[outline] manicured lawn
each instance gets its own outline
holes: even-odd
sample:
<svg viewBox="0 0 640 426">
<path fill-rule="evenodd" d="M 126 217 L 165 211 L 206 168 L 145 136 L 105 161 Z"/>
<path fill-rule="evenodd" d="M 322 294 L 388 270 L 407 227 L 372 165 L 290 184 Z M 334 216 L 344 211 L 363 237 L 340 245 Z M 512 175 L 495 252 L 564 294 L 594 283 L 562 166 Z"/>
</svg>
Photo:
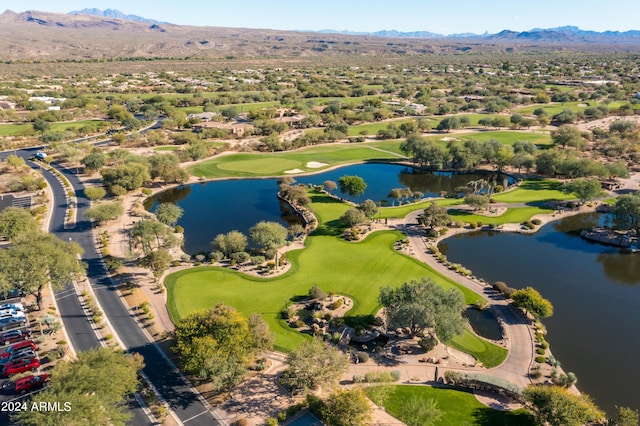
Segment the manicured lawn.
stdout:
<svg viewBox="0 0 640 426">
<path fill-rule="evenodd" d="M 436 199 L 429 199 L 415 203 L 392 207 L 386 207 L 382 208 L 376 218 L 405 218 L 408 214 L 417 210 L 422 210 L 429 206 L 431 202 L 436 201 L 437 204 L 441 206 L 451 206 L 463 204 L 463 199 L 447 198 L 440 198 Z"/>
<path fill-rule="evenodd" d="M 508 208 L 506 212 L 500 216 L 494 217 L 487 216 L 468 213 L 467 211 L 454 209 L 447 211 L 454 221 L 460 221 L 468 223 L 473 222 L 480 222 L 483 224 L 495 224 L 497 225 L 509 223 L 521 223 L 529 220 L 535 215 L 552 213 L 553 210 L 536 207 L 523 207 L 521 208 Z"/>
<path fill-rule="evenodd" d="M 298 345 L 305 337 L 287 326 L 280 318 L 280 313 L 291 299 L 308 293 L 308 289 L 315 285 L 327 292 L 331 291 L 348 296 L 354 300 L 354 306 L 347 316 L 353 321 L 375 314 L 380 307 L 376 299 L 382 286 L 391 285 L 396 286 L 410 280 L 429 276 L 445 288 L 458 287 L 463 293 L 467 303 L 473 303 L 479 299 L 478 295 L 458 285 L 437 273 L 423 263 L 395 251 L 393 245 L 404 236 L 396 231 L 385 231 L 373 233 L 360 243 L 350 243 L 336 237 L 342 230 L 337 218 L 346 210 L 347 206 L 321 194 L 316 194 L 311 197 L 320 222 L 319 230 L 307 239 L 306 249 L 291 251 L 288 256 L 293 268 L 282 276 L 264 279 L 249 277 L 235 271 L 214 267 L 201 267 L 180 271 L 167 277 L 168 301 L 169 312 L 176 321 L 194 311 L 209 308 L 218 303 L 224 303 L 232 306 L 247 315 L 256 311 L 264 317 L 275 335 L 277 349 L 288 350 Z"/>
<path fill-rule="evenodd" d="M 348 136 L 357 136 L 366 131 L 366 135 L 376 135 L 379 130 L 387 129 L 388 125 L 393 124 L 397 127 L 404 123 L 411 122 L 415 122 L 417 120 L 413 118 L 408 118 L 404 119 L 401 119 L 389 121 L 372 123 L 365 124 L 352 126 L 349 127 Z"/>
<path fill-rule="evenodd" d="M 508 351 L 503 348 L 493 344 L 485 340 L 479 339 L 469 331 L 466 331 L 463 335 L 457 336 L 450 341 L 447 342 L 447 345 L 474 356 L 477 360 L 482 360 L 483 364 L 486 368 L 492 368 L 501 364 L 506 358 Z"/>
<path fill-rule="evenodd" d="M 551 145 L 552 141 L 549 133 L 529 132 L 522 132 L 516 131 L 503 130 L 499 131 L 493 131 L 477 132 L 466 134 L 461 134 L 457 136 L 463 140 L 476 140 L 481 142 L 493 139 L 498 141 L 503 144 L 512 145 L 517 141 L 528 141 L 538 145 Z"/>
<path fill-rule="evenodd" d="M 563 200 L 574 199 L 575 196 L 560 191 L 561 182 L 547 179 L 531 179 L 523 181 L 516 189 L 502 193 L 493 195 L 492 198 L 499 202 L 508 203 L 526 203 L 538 201 Z"/>
<path fill-rule="evenodd" d="M 367 142 L 362 145 L 374 147 L 379 149 L 395 153 L 399 156 L 406 157 L 406 154 L 400 150 L 400 146 L 403 140 L 383 140 L 385 141 Z"/>
<path fill-rule="evenodd" d="M 438 409 L 442 411 L 443 415 L 435 425 L 440 426 L 464 425 L 499 426 L 535 426 L 536 422 L 531 414 L 522 409 L 511 412 L 504 412 L 492 409 L 483 405 L 475 398 L 473 394 L 449 389 L 435 388 L 427 386 L 397 385 L 391 386 L 392 390 L 385 401 L 376 400 L 377 396 L 374 388 L 366 388 L 365 391 L 376 404 L 383 405 L 388 413 L 403 421 L 408 421 L 410 413 L 403 409 L 403 405 L 406 401 L 415 396 L 425 400 L 432 399 L 436 401 Z"/>
<path fill-rule="evenodd" d="M 159 152 L 166 151 L 175 151 L 179 149 L 179 147 L 177 146 L 164 146 L 155 148 L 154 147 L 154 151 L 161 151 Z"/>
<path fill-rule="evenodd" d="M 323 168 L 314 169 L 306 167 L 306 163 L 314 161 L 327 164 L 324 168 L 337 165 L 351 163 L 373 159 L 386 159 L 397 160 L 398 157 L 361 144 L 334 144 L 311 147 L 295 151 L 267 154 L 261 153 L 234 154 L 215 158 L 195 165 L 188 169 L 191 174 L 207 178 L 236 177 L 248 177 L 278 175 L 283 175 L 285 171 L 298 168 L 305 171 L 317 171 Z"/>
<path fill-rule="evenodd" d="M 22 134 L 26 132 L 33 132 L 32 124 L 0 124 L 0 137 L 4 137 L 17 136 Z"/>
<path fill-rule="evenodd" d="M 597 106 L 596 102 L 591 103 L 587 102 L 568 102 L 564 103 L 558 103 L 538 104 L 521 108 L 518 108 L 513 111 L 516 113 L 530 115 L 538 108 L 543 108 L 549 116 L 555 115 L 561 112 L 566 109 L 574 111 L 575 112 L 582 111 L 587 108 L 585 105 L 593 106 Z"/>
</svg>

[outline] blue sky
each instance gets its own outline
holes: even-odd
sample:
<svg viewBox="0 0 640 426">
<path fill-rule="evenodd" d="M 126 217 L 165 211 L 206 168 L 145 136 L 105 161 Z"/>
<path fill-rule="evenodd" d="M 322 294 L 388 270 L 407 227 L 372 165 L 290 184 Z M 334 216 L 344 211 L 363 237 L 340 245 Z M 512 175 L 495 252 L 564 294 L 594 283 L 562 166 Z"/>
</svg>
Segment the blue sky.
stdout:
<svg viewBox="0 0 640 426">
<path fill-rule="evenodd" d="M 315 30 L 328 29 L 362 31 L 392 30 L 411 31 L 421 30 L 444 34 L 468 32 L 479 33 L 488 32 L 495 33 L 505 29 L 517 31 L 571 25 L 594 31 L 640 29 L 640 0 L 537 0 L 526 2 L 514 0 L 448 0 L 444 1 L 424 0 L 321 0 L 317 1 L 301 0 L 203 0 L 199 1 L 145 0 L 0 0 L 0 12 L 9 9 L 14 11 L 37 10 L 63 13 L 88 7 L 118 9 L 126 13 L 178 24 L 280 29 L 289 30 Z"/>
</svg>

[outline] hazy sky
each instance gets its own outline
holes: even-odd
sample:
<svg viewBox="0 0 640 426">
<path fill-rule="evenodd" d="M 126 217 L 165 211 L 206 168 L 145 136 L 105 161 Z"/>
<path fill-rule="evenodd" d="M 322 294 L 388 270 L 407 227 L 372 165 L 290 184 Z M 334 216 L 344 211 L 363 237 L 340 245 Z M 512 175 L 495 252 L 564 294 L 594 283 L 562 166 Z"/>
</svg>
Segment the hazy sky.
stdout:
<svg viewBox="0 0 640 426">
<path fill-rule="evenodd" d="M 489 32 L 494 33 L 507 29 L 517 31 L 571 25 L 594 31 L 640 29 L 640 0 L 536 0 L 527 2 L 515 0 L 389 0 L 193 0 L 182 1 L 166 0 L 0 0 L 0 12 L 7 9 L 17 12 L 36 10 L 64 13 L 85 8 L 117 9 L 125 13 L 177 24 L 279 29 L 290 30 L 313 30 L 330 29 L 360 31 L 395 30 L 406 31 L 429 31 L 442 34 L 470 32 L 477 33 Z"/>
</svg>

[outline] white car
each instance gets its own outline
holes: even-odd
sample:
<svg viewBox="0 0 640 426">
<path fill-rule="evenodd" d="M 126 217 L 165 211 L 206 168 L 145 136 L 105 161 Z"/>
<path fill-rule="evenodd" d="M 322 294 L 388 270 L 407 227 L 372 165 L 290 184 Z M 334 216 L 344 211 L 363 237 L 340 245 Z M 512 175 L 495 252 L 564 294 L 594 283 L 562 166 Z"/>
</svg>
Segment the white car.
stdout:
<svg viewBox="0 0 640 426">
<path fill-rule="evenodd" d="M 3 309 L 5 310 L 0 310 L 0 318 L 3 317 L 17 317 L 15 318 L 21 317 L 25 317 L 25 313 L 22 311 L 16 311 L 12 309 Z"/>
<path fill-rule="evenodd" d="M 0 305 L 0 311 L 3 311 L 8 309 L 16 311 L 24 311 L 24 307 L 22 303 L 8 303 Z"/>
</svg>

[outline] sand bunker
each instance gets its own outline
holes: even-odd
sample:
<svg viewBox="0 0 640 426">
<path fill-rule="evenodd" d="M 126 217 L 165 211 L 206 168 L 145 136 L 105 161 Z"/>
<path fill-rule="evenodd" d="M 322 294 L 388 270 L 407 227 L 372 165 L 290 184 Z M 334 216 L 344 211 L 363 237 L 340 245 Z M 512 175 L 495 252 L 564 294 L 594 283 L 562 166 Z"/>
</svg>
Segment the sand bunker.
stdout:
<svg viewBox="0 0 640 426">
<path fill-rule="evenodd" d="M 289 174 L 293 174 L 302 173 L 303 171 L 303 170 L 296 168 L 297 169 L 287 170 L 283 173 Z"/>
<path fill-rule="evenodd" d="M 441 138 L 441 140 L 446 142 L 453 141 L 459 141 L 460 139 L 453 137 L 445 137 Z"/>
<path fill-rule="evenodd" d="M 323 167 L 328 166 L 328 164 L 319 162 L 311 161 L 313 162 L 308 162 L 306 165 L 306 167 L 311 168 L 319 168 Z"/>
</svg>

